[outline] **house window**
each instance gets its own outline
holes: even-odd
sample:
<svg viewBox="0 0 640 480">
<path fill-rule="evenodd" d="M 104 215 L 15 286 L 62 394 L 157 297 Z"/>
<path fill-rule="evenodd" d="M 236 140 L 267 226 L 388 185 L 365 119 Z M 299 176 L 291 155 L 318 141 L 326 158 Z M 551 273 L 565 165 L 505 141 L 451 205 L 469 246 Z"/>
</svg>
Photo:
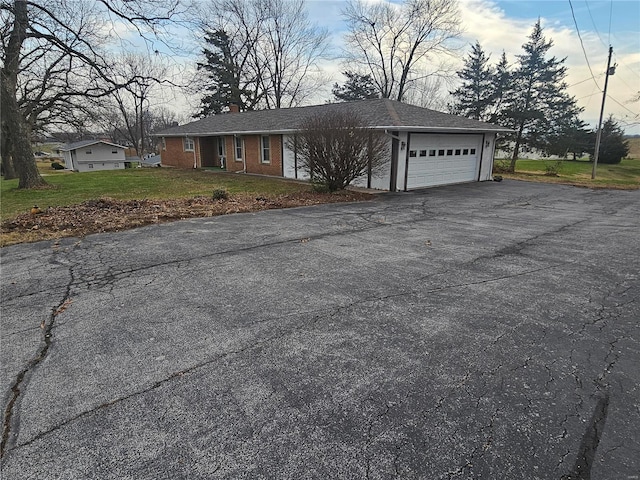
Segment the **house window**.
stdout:
<svg viewBox="0 0 640 480">
<path fill-rule="evenodd" d="M 453 155 L 453 150 L 451 149 L 447 149 L 447 156 L 449 156 Z"/>
<path fill-rule="evenodd" d="M 417 153 L 417 151 L 415 150 L 410 150 L 409 153 L 409 157 L 416 157 Z"/>
<path fill-rule="evenodd" d="M 463 149 L 463 155 L 468 155 L 469 153 L 469 149 Z"/>
<path fill-rule="evenodd" d="M 471 155 L 475 155 L 476 153 L 476 149 L 474 148 L 472 149 L 470 149 L 470 153 Z"/>
<path fill-rule="evenodd" d="M 93 169 L 93 164 L 88 164 L 88 168 Z"/>
<path fill-rule="evenodd" d="M 165 137 L 161 137 L 162 147 L 163 150 L 166 150 L 166 141 Z"/>
<path fill-rule="evenodd" d="M 182 140 L 184 140 L 184 151 L 194 151 L 195 147 L 194 141 L 192 138 L 186 137 Z"/>
<path fill-rule="evenodd" d="M 92 154 L 92 150 L 86 150 L 86 152 L 85 152 L 87 155 Z"/>
<path fill-rule="evenodd" d="M 116 150 L 112 150 L 112 154 L 116 154 L 119 152 Z"/>
<path fill-rule="evenodd" d="M 235 136 L 235 160 L 240 162 L 243 158 L 243 152 L 242 137 L 238 136 Z"/>
<path fill-rule="evenodd" d="M 425 157 L 427 155 L 427 151 L 425 150 L 420 150 L 419 155 L 421 157 Z"/>
<path fill-rule="evenodd" d="M 119 168 L 119 163 L 115 163 L 114 166 L 115 168 Z"/>
<path fill-rule="evenodd" d="M 432 149 L 433 150 L 429 150 L 429 156 L 432 157 L 436 156 L 436 150 Z"/>
<path fill-rule="evenodd" d="M 262 136 L 261 137 L 261 159 L 262 163 L 270 163 L 270 139 L 268 135 L 264 135 Z"/>
<path fill-rule="evenodd" d="M 445 152 L 445 150 L 443 149 L 439 149 L 438 151 L 438 155 L 440 156 L 444 156 Z"/>
<path fill-rule="evenodd" d="M 460 149 L 456 149 L 455 151 L 455 155 L 459 155 L 461 154 L 461 150 Z"/>
</svg>

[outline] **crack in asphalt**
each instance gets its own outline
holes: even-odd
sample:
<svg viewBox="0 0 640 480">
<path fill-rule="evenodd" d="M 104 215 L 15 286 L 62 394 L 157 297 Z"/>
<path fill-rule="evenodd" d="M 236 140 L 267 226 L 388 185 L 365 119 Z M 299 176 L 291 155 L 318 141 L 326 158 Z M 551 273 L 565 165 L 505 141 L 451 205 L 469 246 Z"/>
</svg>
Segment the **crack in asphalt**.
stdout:
<svg viewBox="0 0 640 480">
<path fill-rule="evenodd" d="M 69 268 L 70 279 L 63 300 L 54 308 L 44 331 L 44 345 L 18 376 L 11 390 L 13 394 L 5 411 L 0 459 L 9 450 L 28 445 L 76 420 L 108 407 L 158 388 L 165 384 L 229 356 L 240 354 L 277 340 L 316 323 L 323 318 L 331 318 L 348 308 L 367 303 L 420 293 L 435 293 L 445 290 L 499 281 L 558 267 L 572 262 L 560 263 L 513 274 L 470 282 L 448 285 L 423 291 L 418 287 L 411 290 L 383 296 L 361 299 L 323 311 L 309 323 L 305 323 L 291 330 L 287 330 L 232 351 L 224 352 L 209 360 L 174 373 L 146 388 L 97 406 L 63 422 L 19 445 L 15 446 L 16 436 L 17 416 L 12 420 L 14 406 L 27 383 L 30 372 L 46 357 L 51 341 L 51 335 L 59 309 L 70 299 L 70 293 L 73 286 L 80 285 L 104 287 L 113 285 L 122 276 L 171 264 L 184 265 L 195 260 L 243 252 L 290 243 L 299 243 L 300 239 L 296 237 L 252 246 L 170 261 L 116 272 L 111 266 L 102 277 L 76 283 L 73 267 Z M 608 390 L 599 400 L 580 447 L 578 457 L 571 473 L 562 477 L 562 480 L 588 480 L 596 451 L 604 428 L 609 400 Z M 487 433 L 484 445 L 476 445 L 467 462 L 456 471 L 455 475 L 460 475 L 473 464 L 473 459 L 482 457 L 491 447 L 494 423 L 500 411 L 496 409 L 489 423 L 480 428 L 479 433 Z M 311 237 L 312 240 L 341 235 L 348 235 L 378 228 L 406 223 L 416 223 L 416 219 L 388 224 L 372 219 L 366 219 L 363 214 L 360 219 L 370 224 L 360 229 L 354 226 L 352 230 L 335 231 Z M 585 221 L 581 220 L 571 224 L 565 225 L 555 230 L 543 233 L 496 251 L 492 258 L 510 254 L 519 254 L 526 244 L 546 235 L 553 235 Z M 612 354 L 614 359 L 606 368 L 601 380 L 616 362 L 619 356 L 612 352 L 618 339 L 611 341 L 609 351 L 605 357 L 605 363 Z M 607 307 L 602 305 L 598 317 L 592 324 L 600 322 Z M 549 366 L 544 365 L 549 377 L 545 386 L 554 380 Z M 582 388 L 582 382 L 574 370 L 573 375 L 576 380 L 576 389 Z M 436 411 L 452 393 L 450 392 L 439 400 Z M 370 435 L 374 423 L 370 423 L 368 446 L 376 439 Z M 511 332 L 505 331 L 494 340 L 494 344 Z M 580 414 L 565 415 L 564 424 L 571 418 Z M 584 323 L 579 333 L 581 337 L 588 324 Z M 465 383 L 469 376 L 470 372 L 460 385 L 466 391 Z M 569 452 L 562 456 L 557 468 L 562 464 Z M 386 410 L 377 420 L 389 412 L 389 404 Z M 484 395 L 479 395 L 476 409 L 481 399 Z M 527 357 L 524 367 L 532 357 Z M 600 330 L 607 326 L 605 321 Z M 472 263 L 483 257 L 477 257 Z M 532 401 L 527 396 L 530 406 Z"/>
<path fill-rule="evenodd" d="M 11 393 L 4 412 L 2 427 L 2 438 L 0 442 L 0 459 L 3 458 L 7 449 L 11 449 L 15 444 L 18 432 L 19 416 L 14 410 L 20 398 L 28 384 L 29 378 L 33 371 L 46 357 L 52 343 L 53 329 L 58 315 L 63 312 L 70 301 L 70 295 L 74 279 L 74 272 L 73 267 L 69 267 L 69 280 L 62 298 L 58 305 L 53 308 L 47 321 L 42 324 L 43 336 L 41 346 L 34 356 L 18 374 L 10 388 Z"/>
<path fill-rule="evenodd" d="M 192 262 L 198 260 L 202 260 L 219 256 L 240 253 L 292 243 L 300 243 L 300 236 L 296 236 L 274 241 L 225 250 L 183 258 L 160 262 L 129 269 L 115 270 L 111 267 L 102 275 L 91 280 L 86 280 L 81 283 L 88 287 L 99 286 L 105 286 L 120 277 L 147 270 L 151 270 L 158 267 Z M 307 241 L 318 240 L 343 235 L 350 235 L 382 228 L 420 223 L 427 221 L 440 220 L 447 222 L 452 222 L 451 218 L 454 214 L 443 216 L 419 216 L 412 215 L 406 219 L 383 223 L 366 217 L 372 217 L 374 213 L 350 213 L 346 214 L 360 220 L 354 225 L 349 225 L 349 218 L 339 217 L 344 220 L 347 228 L 308 236 Z M 45 289 L 17 295 L 3 299 L 4 303 L 38 294 L 52 292 L 52 289 Z M 530 239 L 525 239 L 517 244 L 526 243 L 541 236 L 553 234 L 587 220 L 581 220 L 571 224 L 563 226 L 558 229 L 542 233 Z M 473 261 L 482 260 L 482 255 Z M 494 254 L 491 258 L 501 256 Z"/>
<path fill-rule="evenodd" d="M 577 458 L 572 470 L 569 474 L 561 476 L 561 480 L 591 480 L 591 471 L 598 446 L 604 430 L 610 399 L 609 391 L 605 390 L 599 397 L 592 416 L 588 424 L 579 448 Z"/>
</svg>

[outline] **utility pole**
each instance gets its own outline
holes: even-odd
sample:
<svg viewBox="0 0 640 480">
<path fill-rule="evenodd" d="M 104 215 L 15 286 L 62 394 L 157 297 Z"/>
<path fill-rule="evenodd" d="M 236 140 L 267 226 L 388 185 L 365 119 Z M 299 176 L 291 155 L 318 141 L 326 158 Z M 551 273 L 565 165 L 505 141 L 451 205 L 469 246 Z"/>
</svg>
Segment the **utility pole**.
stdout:
<svg viewBox="0 0 640 480">
<path fill-rule="evenodd" d="M 597 163 L 598 161 L 600 145 L 602 130 L 602 124 L 605 104 L 608 82 L 609 76 L 614 74 L 616 66 L 610 67 L 613 49 L 610 45 L 609 51 L 607 67 L 604 88 L 602 101 L 599 120 L 595 146 L 594 159 L 591 178 L 594 179 L 596 178 Z"/>
</svg>

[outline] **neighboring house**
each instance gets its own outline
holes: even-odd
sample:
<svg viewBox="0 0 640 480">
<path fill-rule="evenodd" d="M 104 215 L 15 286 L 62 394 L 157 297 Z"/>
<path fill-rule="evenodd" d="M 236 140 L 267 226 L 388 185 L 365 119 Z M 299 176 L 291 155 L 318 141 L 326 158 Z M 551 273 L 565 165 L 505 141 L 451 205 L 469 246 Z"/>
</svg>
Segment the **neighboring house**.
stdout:
<svg viewBox="0 0 640 480">
<path fill-rule="evenodd" d="M 491 180 L 496 134 L 510 130 L 494 125 L 443 113 L 387 99 L 368 100 L 284 109 L 241 112 L 234 111 L 205 118 L 182 126 L 173 127 L 155 135 L 162 137 L 162 165 L 186 168 L 198 168 L 212 166 L 220 166 L 231 172 L 242 172 L 303 179 L 309 178 L 298 166 L 297 152 L 290 150 L 287 146 L 305 119 L 317 114 L 349 111 L 356 114 L 370 127 L 386 134 L 389 140 L 389 161 L 381 175 L 359 178 L 355 185 L 384 190 L 399 191 L 446 184 Z"/>
<path fill-rule="evenodd" d="M 125 153 L 126 147 L 101 140 L 85 140 L 65 145 L 59 149 L 65 161 L 65 168 L 71 170 L 81 172 L 102 170 L 125 169 Z"/>
</svg>

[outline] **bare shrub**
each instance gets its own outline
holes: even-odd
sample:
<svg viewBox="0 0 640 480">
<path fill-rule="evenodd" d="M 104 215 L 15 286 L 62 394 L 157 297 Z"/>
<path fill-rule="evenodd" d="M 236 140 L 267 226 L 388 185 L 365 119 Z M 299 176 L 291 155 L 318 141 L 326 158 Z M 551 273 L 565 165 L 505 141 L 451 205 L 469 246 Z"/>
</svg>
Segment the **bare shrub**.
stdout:
<svg viewBox="0 0 640 480">
<path fill-rule="evenodd" d="M 330 192 L 346 188 L 355 179 L 371 172 L 372 176 L 379 174 L 381 169 L 389 160 L 389 140 L 382 132 L 371 129 L 355 114 L 346 112 L 332 112 L 316 115 L 305 120 L 296 135 L 287 141 L 287 148 L 297 152 L 300 168 L 308 173 L 313 183 L 325 185 Z"/>
</svg>

